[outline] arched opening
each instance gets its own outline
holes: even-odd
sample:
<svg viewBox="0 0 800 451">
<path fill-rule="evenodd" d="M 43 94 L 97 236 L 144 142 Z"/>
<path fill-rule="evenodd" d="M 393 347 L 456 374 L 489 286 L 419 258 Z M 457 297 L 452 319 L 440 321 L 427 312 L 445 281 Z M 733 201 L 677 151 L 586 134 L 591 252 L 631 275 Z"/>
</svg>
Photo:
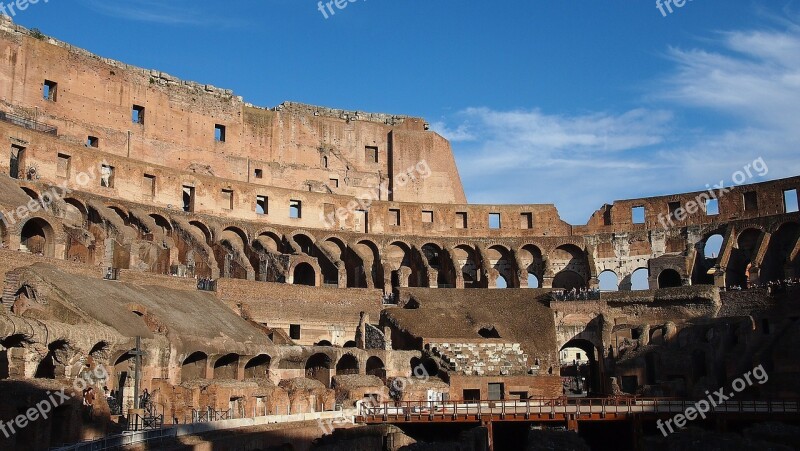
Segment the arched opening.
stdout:
<svg viewBox="0 0 800 451">
<path fill-rule="evenodd" d="M 314 251 L 314 241 L 309 237 L 303 234 L 297 234 L 292 238 L 299 247 L 300 252 L 307 255 L 312 257 L 316 257 L 316 253 Z"/>
<path fill-rule="evenodd" d="M 350 354 L 346 354 L 342 356 L 336 366 L 336 375 L 353 375 L 358 374 L 359 371 L 357 358 Z"/>
<path fill-rule="evenodd" d="M 523 269 L 526 269 L 527 275 L 527 284 L 528 288 L 540 288 L 541 280 L 544 273 L 544 264 L 542 252 L 538 247 L 532 244 L 527 244 L 520 249 L 519 254 L 519 259 Z"/>
<path fill-rule="evenodd" d="M 615 272 L 610 270 L 606 270 L 601 273 L 598 277 L 600 291 L 605 292 L 612 292 L 619 291 L 618 276 Z"/>
<path fill-rule="evenodd" d="M 573 271 L 566 270 L 558 273 L 553 280 L 552 287 L 556 289 L 561 289 L 568 291 L 575 289 L 585 288 L 587 284 L 585 279 L 579 274 Z"/>
<path fill-rule="evenodd" d="M 69 347 L 67 342 L 63 340 L 59 340 L 52 343 L 48 346 L 48 352 L 38 365 L 34 377 L 44 379 L 54 379 L 58 376 L 64 376 L 66 358 L 69 351 Z"/>
<path fill-rule="evenodd" d="M 649 290 L 649 270 L 645 268 L 640 268 L 635 271 L 631 276 L 631 290 L 635 291 L 644 290 Z"/>
<path fill-rule="evenodd" d="M 396 289 L 400 287 L 413 287 L 420 286 L 421 279 L 419 270 L 415 266 L 412 261 L 410 248 L 404 242 L 394 242 L 387 247 L 385 258 L 392 272 L 391 277 L 392 288 Z"/>
<path fill-rule="evenodd" d="M 306 362 L 305 371 L 306 378 L 320 381 L 326 387 L 330 387 L 331 373 L 331 358 L 325 354 L 319 353 L 311 356 Z"/>
<path fill-rule="evenodd" d="M 600 368 L 598 357 L 601 353 L 588 339 L 574 339 L 567 342 L 560 350 L 561 373 L 565 394 L 569 397 L 584 397 L 595 394 L 600 395 L 602 391 Z"/>
<path fill-rule="evenodd" d="M 190 355 L 183 361 L 181 369 L 181 381 L 186 382 L 194 380 L 205 379 L 206 375 L 207 362 L 208 356 L 203 352 L 198 351 Z"/>
<path fill-rule="evenodd" d="M 658 279 L 658 285 L 660 289 L 674 287 L 678 287 L 682 286 L 682 280 L 680 274 L 676 270 L 672 269 L 665 269 L 659 274 Z"/>
<path fill-rule="evenodd" d="M 704 250 L 704 257 L 707 259 L 713 259 L 715 260 L 719 257 L 724 238 L 721 234 L 714 234 L 707 239 L 705 243 Z"/>
<path fill-rule="evenodd" d="M 269 379 L 269 370 L 271 362 L 271 357 L 265 354 L 261 354 L 249 360 L 246 364 L 244 370 L 244 375 L 245 379 Z"/>
<path fill-rule="evenodd" d="M 209 227 L 203 223 L 199 221 L 190 221 L 190 224 L 201 232 L 205 238 L 207 244 L 212 244 L 213 235 Z"/>
<path fill-rule="evenodd" d="M 515 262 L 511 255 L 509 250 L 502 246 L 496 245 L 488 248 L 486 252 L 486 257 L 491 268 L 497 271 L 498 275 L 495 288 L 504 288 L 517 287 L 515 276 Z"/>
<path fill-rule="evenodd" d="M 55 257 L 55 241 L 53 228 L 46 220 L 39 218 L 32 218 L 26 222 L 21 231 L 20 240 L 20 250 L 23 252 L 28 252 L 32 254 L 48 257 Z"/>
<path fill-rule="evenodd" d="M 458 269 L 464 281 L 464 288 L 480 288 L 481 284 L 480 275 L 477 262 L 476 253 L 473 248 L 465 245 L 459 245 L 454 248 L 454 259 L 459 267 Z"/>
<path fill-rule="evenodd" d="M 313 346 L 326 347 L 332 347 L 332 343 L 330 341 L 326 340 L 322 340 L 318 342 Z"/>
<path fill-rule="evenodd" d="M 150 214 L 149 216 L 155 221 L 157 226 L 161 228 L 164 234 L 171 237 L 172 230 L 172 226 L 170 222 L 164 217 L 160 215 L 156 214 Z"/>
<path fill-rule="evenodd" d="M 715 232 L 704 239 L 697 247 L 698 250 L 696 260 L 692 274 L 692 284 L 697 285 L 712 285 L 715 283 L 714 276 L 717 271 L 717 265 L 724 241 L 724 237 L 719 233 Z"/>
<path fill-rule="evenodd" d="M 343 348 L 356 348 L 357 346 L 356 342 L 351 340 L 352 341 L 347 341 L 343 346 Z"/>
<path fill-rule="evenodd" d="M 294 270 L 293 279 L 293 285 L 316 286 L 316 275 L 314 269 L 310 264 L 304 262 L 297 265 Z"/>
<path fill-rule="evenodd" d="M 366 365 L 366 374 L 368 375 L 377 377 L 385 381 L 386 377 L 386 372 L 384 363 L 379 357 L 373 356 L 367 360 Z"/>
<path fill-rule="evenodd" d="M 770 282 L 782 281 L 788 278 L 796 277 L 800 274 L 799 267 L 800 259 L 796 258 L 792 259 L 792 254 L 798 246 L 798 240 L 800 240 L 800 224 L 793 222 L 782 224 L 771 237 L 768 248 L 761 265 L 761 270 L 759 276 L 759 283 L 764 284 Z"/>
<path fill-rule="evenodd" d="M 759 245 L 762 234 L 761 230 L 750 228 L 742 232 L 737 239 L 737 246 L 731 252 L 727 267 L 726 276 L 726 284 L 729 286 L 737 286 L 746 288 L 749 281 L 749 268 Z"/>
<path fill-rule="evenodd" d="M 88 210 L 81 202 L 73 198 L 66 198 L 64 201 L 64 224 L 76 228 L 81 228 L 85 227 L 88 216 Z"/>
<path fill-rule="evenodd" d="M 362 269 L 364 278 L 372 280 L 373 286 L 377 289 L 383 289 L 385 284 L 384 281 L 383 267 L 381 264 L 381 257 L 378 248 L 373 242 L 366 240 L 362 240 L 353 247 L 355 252 L 361 259 L 363 264 Z M 359 280 L 354 286 L 363 288 L 367 288 L 366 280 L 361 284 Z"/>
<path fill-rule="evenodd" d="M 415 357 L 410 360 L 411 368 L 411 377 L 438 377 L 439 373 L 439 366 L 435 361 L 429 358 L 420 359 L 420 358 Z"/>
<path fill-rule="evenodd" d="M 501 338 L 500 334 L 494 326 L 490 326 L 486 327 L 482 327 L 477 333 L 483 338 L 490 339 L 497 339 Z"/>
<path fill-rule="evenodd" d="M 539 279 L 536 275 L 532 273 L 528 273 L 528 278 L 527 280 L 528 284 L 528 288 L 540 288 L 540 283 Z"/>
<path fill-rule="evenodd" d="M 214 363 L 213 374 L 213 379 L 225 379 L 234 380 L 238 379 L 237 375 L 239 363 L 239 355 L 231 353 L 220 358 Z"/>
</svg>

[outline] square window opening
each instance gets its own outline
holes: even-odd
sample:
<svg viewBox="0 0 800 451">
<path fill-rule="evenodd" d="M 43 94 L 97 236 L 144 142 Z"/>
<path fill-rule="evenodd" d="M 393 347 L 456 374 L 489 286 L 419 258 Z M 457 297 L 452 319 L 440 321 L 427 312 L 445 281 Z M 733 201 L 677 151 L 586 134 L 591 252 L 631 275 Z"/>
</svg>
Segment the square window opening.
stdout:
<svg viewBox="0 0 800 451">
<path fill-rule="evenodd" d="M 372 146 L 366 146 L 365 149 L 365 161 L 368 163 L 379 163 L 379 154 L 378 147 Z"/>
<path fill-rule="evenodd" d="M 466 229 L 467 227 L 467 213 L 465 212 L 457 212 L 456 215 L 456 228 L 459 229 Z"/>
<path fill-rule="evenodd" d="M 268 213 L 268 198 L 265 196 L 257 196 L 256 201 L 256 213 L 260 215 L 267 215 Z"/>
<path fill-rule="evenodd" d="M 330 178 L 332 179 L 329 179 L 329 184 L 331 188 L 339 188 L 339 179 L 334 178 Z"/>
<path fill-rule="evenodd" d="M 144 125 L 145 111 L 145 107 L 138 105 L 133 105 L 132 110 L 132 122 L 140 125 Z"/>
<path fill-rule="evenodd" d="M 110 188 L 114 188 L 114 175 L 115 167 L 108 165 L 102 165 L 101 168 L 101 178 L 100 176 L 101 187 Z"/>
<path fill-rule="evenodd" d="M 718 199 L 708 199 L 705 203 L 705 210 L 707 216 L 715 216 L 719 215 L 719 203 Z"/>
<path fill-rule="evenodd" d="M 433 223 L 433 211 L 425 210 L 423 211 L 422 212 L 422 222 L 425 223 Z"/>
<path fill-rule="evenodd" d="M 676 218 L 675 217 L 677 210 L 681 208 L 681 203 L 676 201 L 677 202 L 669 202 L 668 204 L 669 214 L 672 218 Z"/>
<path fill-rule="evenodd" d="M 400 210 L 398 209 L 390 209 L 389 212 L 389 224 L 392 226 L 400 226 L 401 224 L 401 217 Z"/>
<path fill-rule="evenodd" d="M 528 212 L 526 213 L 522 213 L 520 217 L 520 227 L 523 229 L 532 229 L 533 227 L 533 217 L 532 213 Z"/>
<path fill-rule="evenodd" d="M 759 207 L 758 206 L 758 199 L 757 192 L 753 191 L 743 193 L 744 209 L 746 212 L 757 211 Z"/>
<path fill-rule="evenodd" d="M 645 224 L 645 206 L 636 206 L 632 208 L 632 218 L 633 224 Z"/>
<path fill-rule="evenodd" d="M 302 218 L 302 202 L 298 200 L 290 200 L 289 209 L 290 207 L 289 217 L 293 219 L 298 219 Z"/>
<path fill-rule="evenodd" d="M 215 127 L 215 141 L 218 142 L 225 142 L 226 140 L 226 128 L 225 126 L 220 124 L 216 124 Z"/>
<path fill-rule="evenodd" d="M 258 179 L 262 179 L 263 177 L 263 170 L 261 169 L 255 169 L 254 172 L 254 178 Z"/>
<path fill-rule="evenodd" d="M 43 84 L 43 98 L 48 101 L 57 102 L 57 88 L 58 84 L 55 82 L 49 80 L 45 80 Z"/>
<path fill-rule="evenodd" d="M 86 146 L 89 147 L 94 148 L 98 148 L 99 146 L 99 138 L 98 138 L 94 136 L 88 136 L 87 139 Z"/>
<path fill-rule="evenodd" d="M 489 216 L 489 228 L 492 229 L 500 229 L 501 227 L 501 217 L 500 213 L 490 213 Z"/>
<path fill-rule="evenodd" d="M 788 190 L 785 190 L 783 194 L 784 200 L 784 207 L 785 213 L 791 213 L 798 212 L 798 198 L 797 189 L 792 189 Z"/>
<path fill-rule="evenodd" d="M 234 206 L 234 194 L 233 190 L 223 189 L 222 192 L 222 200 L 223 208 L 227 210 L 233 210 Z"/>
</svg>

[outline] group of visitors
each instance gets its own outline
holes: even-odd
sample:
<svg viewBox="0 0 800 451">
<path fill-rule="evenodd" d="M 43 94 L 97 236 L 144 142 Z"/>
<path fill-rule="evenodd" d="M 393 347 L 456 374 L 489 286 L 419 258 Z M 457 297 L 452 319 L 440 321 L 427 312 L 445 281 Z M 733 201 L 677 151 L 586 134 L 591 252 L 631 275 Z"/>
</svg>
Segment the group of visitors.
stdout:
<svg viewBox="0 0 800 451">
<path fill-rule="evenodd" d="M 216 283 L 215 281 L 209 278 L 199 278 L 197 281 L 197 286 L 198 290 L 207 291 L 214 291 L 216 287 L 215 288 Z"/>
<path fill-rule="evenodd" d="M 723 288 L 722 291 L 738 291 L 754 289 L 767 289 L 771 295 L 774 292 L 779 292 L 796 285 L 800 285 L 800 278 L 794 277 L 793 278 L 789 278 L 774 280 L 764 283 L 746 283 L 744 286 L 740 285 L 733 285 Z"/>
<path fill-rule="evenodd" d="M 600 300 L 600 290 L 597 288 L 588 288 L 584 287 L 578 288 L 574 287 L 570 290 L 553 291 L 553 295 L 557 301 L 565 301 L 588 300 Z"/>
</svg>

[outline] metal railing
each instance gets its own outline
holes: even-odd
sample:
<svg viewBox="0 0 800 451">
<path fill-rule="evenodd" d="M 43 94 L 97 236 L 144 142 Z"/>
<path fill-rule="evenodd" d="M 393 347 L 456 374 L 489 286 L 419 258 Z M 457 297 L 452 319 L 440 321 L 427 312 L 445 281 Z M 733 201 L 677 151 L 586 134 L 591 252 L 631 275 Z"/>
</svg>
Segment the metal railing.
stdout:
<svg viewBox="0 0 800 451">
<path fill-rule="evenodd" d="M 368 421 L 386 422 L 391 421 L 455 421 L 478 418 L 483 416 L 522 417 L 527 419 L 533 416 L 541 418 L 560 419 L 567 415 L 594 415 L 604 418 L 609 414 L 613 418 L 638 414 L 676 414 L 684 412 L 689 408 L 697 409 L 699 401 L 662 398 L 632 398 L 565 398 L 526 400 L 482 401 L 443 401 L 437 402 L 415 401 L 377 403 L 360 401 L 358 407 L 358 416 Z M 709 405 L 708 413 L 737 414 L 800 414 L 800 401 L 796 400 L 766 401 L 730 400 L 721 405 L 713 406 Z"/>
<path fill-rule="evenodd" d="M 28 129 L 48 134 L 57 135 L 57 128 L 20 115 L 0 111 L 0 121 L 7 122 Z"/>
<path fill-rule="evenodd" d="M 165 440 L 177 437 L 177 429 L 173 428 L 158 429 L 134 432 L 126 432 L 121 434 L 105 437 L 94 441 L 54 448 L 59 451 L 100 451 L 120 449 L 125 446 L 146 443 L 150 444 L 161 443 Z"/>
</svg>

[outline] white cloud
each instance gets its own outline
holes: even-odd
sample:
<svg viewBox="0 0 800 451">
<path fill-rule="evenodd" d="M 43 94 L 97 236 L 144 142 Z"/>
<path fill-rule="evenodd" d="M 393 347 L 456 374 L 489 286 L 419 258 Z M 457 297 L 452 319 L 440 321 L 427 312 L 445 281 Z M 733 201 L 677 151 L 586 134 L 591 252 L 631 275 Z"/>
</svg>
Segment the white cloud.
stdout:
<svg viewBox="0 0 800 451">
<path fill-rule="evenodd" d="M 106 0 L 83 0 L 86 5 L 97 12 L 112 17 L 141 22 L 149 22 L 168 25 L 208 25 L 223 21 L 206 16 L 199 12 L 197 3 L 191 3 L 176 1 L 167 2 L 152 0 L 130 0 L 123 3 Z"/>
<path fill-rule="evenodd" d="M 740 31 L 720 34 L 712 44 L 716 49 L 669 49 L 667 56 L 675 64 L 669 76 L 653 82 L 651 94 L 641 101 L 643 105 L 659 105 L 620 113 L 596 112 L 568 115 L 553 115 L 534 108 L 528 110 L 498 111 L 483 107 L 465 109 L 437 125 L 439 130 L 455 130 L 454 136 L 472 139 L 454 139 L 454 147 L 470 202 L 484 203 L 556 203 L 564 219 L 574 224 L 584 224 L 594 211 L 612 200 L 698 190 L 721 179 L 729 181 L 732 173 L 761 156 L 770 167 L 769 179 L 800 175 L 800 160 L 796 157 L 800 143 L 800 128 L 796 125 L 800 112 L 800 28 L 793 26 L 784 31 Z M 686 123 L 685 112 L 698 109 L 712 115 L 711 120 L 704 124 Z M 732 120 L 736 125 L 720 126 L 715 124 Z"/>
</svg>

